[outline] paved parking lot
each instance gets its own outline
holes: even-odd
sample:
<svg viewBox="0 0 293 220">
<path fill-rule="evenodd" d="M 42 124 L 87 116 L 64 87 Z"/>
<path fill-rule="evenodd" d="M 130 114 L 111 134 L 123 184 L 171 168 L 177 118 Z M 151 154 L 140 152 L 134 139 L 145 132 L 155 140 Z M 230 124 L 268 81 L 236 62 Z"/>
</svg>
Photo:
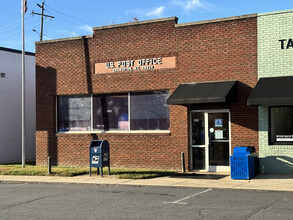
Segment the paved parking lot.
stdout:
<svg viewBox="0 0 293 220">
<path fill-rule="evenodd" d="M 147 186 L 143 187 L 125 186 L 109 186 L 87 185 L 63 184 L 2 184 L 0 186 L 0 208 L 1 210 L 0 219 L 292 219 L 293 207 L 293 192 L 287 192 L 259 191 L 251 190 L 211 189 L 202 188 L 156 187 Z"/>
</svg>

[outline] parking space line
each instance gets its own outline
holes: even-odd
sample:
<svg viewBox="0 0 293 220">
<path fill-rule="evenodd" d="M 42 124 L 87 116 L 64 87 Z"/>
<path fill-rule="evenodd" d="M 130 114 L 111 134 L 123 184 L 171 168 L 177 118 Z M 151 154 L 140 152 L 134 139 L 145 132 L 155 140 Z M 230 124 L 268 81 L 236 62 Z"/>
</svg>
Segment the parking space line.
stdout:
<svg viewBox="0 0 293 220">
<path fill-rule="evenodd" d="M 186 204 L 188 203 L 182 202 L 180 201 L 183 201 L 198 195 L 211 191 L 213 189 L 208 189 L 203 191 L 202 191 L 192 195 L 186 197 L 172 202 L 164 202 L 162 203 L 173 204 Z"/>
</svg>

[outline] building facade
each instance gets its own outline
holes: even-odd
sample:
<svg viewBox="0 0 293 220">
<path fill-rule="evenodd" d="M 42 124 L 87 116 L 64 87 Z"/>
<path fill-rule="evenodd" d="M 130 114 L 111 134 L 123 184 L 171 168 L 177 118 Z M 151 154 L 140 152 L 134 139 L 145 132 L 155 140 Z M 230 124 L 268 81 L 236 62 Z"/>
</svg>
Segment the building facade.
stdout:
<svg viewBox="0 0 293 220">
<path fill-rule="evenodd" d="M 2 47 L 0 47 L 0 123 L 0 163 L 10 163 L 21 162 L 22 158 L 22 127 L 21 123 L 22 111 L 21 113 L 22 105 L 22 92 L 21 88 L 22 74 L 22 56 L 21 51 Z M 35 131 L 36 127 L 35 110 L 35 53 L 26 52 L 25 58 L 26 76 L 26 86 L 25 90 L 26 106 L 26 161 L 35 161 Z"/>
<path fill-rule="evenodd" d="M 293 93 L 292 85 L 293 81 L 293 68 L 292 64 L 293 60 L 293 29 L 291 28 L 293 19 L 293 10 L 258 14 L 258 67 L 258 75 L 259 81 L 250 98 L 253 105 L 259 106 L 259 151 L 260 163 L 262 172 L 266 173 L 293 174 L 293 99 L 292 101 Z"/>
<path fill-rule="evenodd" d="M 92 139 L 105 139 L 110 142 L 111 167 L 150 168 L 181 170 L 181 152 L 185 154 L 185 166 L 190 170 L 219 171 L 229 171 L 229 158 L 235 146 L 253 146 L 258 153 L 258 106 L 247 106 L 247 99 L 257 82 L 257 15 L 248 15 L 207 21 L 179 24 L 176 17 L 115 25 L 93 28 L 93 35 L 73 38 L 36 42 L 36 98 L 37 112 L 36 135 L 36 159 L 38 165 L 45 165 L 49 155 L 55 165 L 70 166 L 89 166 L 88 146 Z"/>
</svg>

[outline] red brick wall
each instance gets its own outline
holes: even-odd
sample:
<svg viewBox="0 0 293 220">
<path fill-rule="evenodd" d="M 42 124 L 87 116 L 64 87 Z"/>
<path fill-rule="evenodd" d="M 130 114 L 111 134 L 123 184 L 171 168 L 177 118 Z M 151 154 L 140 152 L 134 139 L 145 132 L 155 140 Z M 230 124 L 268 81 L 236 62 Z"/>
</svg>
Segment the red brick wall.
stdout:
<svg viewBox="0 0 293 220">
<path fill-rule="evenodd" d="M 56 95 L 109 93 L 118 92 L 146 91 L 168 89 L 172 93 L 180 83 L 193 82 L 232 80 L 238 80 L 238 102 L 231 104 L 231 130 L 232 146 L 243 145 L 258 146 L 257 125 L 257 107 L 247 107 L 246 100 L 251 90 L 257 82 L 256 18 L 245 19 L 181 27 L 175 27 L 175 20 L 105 29 L 94 31 L 94 38 L 40 44 L 36 44 L 37 86 L 37 165 L 45 164 L 49 154 L 56 164 L 66 166 L 88 166 L 88 146 L 95 134 L 56 134 Z M 187 165 L 189 163 L 188 148 L 188 107 L 170 105 L 170 134 L 160 133 L 96 134 L 99 139 L 106 139 L 110 142 L 111 166 L 116 167 L 128 167 L 181 169 L 181 162 L 180 153 L 185 152 Z M 123 72 L 94 75 L 94 63 L 155 57 L 169 57 L 176 56 L 176 68 L 134 72 Z"/>
</svg>

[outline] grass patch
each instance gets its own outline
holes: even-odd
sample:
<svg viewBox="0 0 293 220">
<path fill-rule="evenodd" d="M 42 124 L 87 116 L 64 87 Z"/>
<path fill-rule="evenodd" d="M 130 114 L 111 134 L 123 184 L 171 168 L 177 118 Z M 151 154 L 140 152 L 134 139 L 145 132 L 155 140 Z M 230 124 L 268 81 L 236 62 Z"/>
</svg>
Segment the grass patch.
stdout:
<svg viewBox="0 0 293 220">
<path fill-rule="evenodd" d="M 8 165 L 0 165 L 0 175 L 17 175 L 40 176 L 44 176 L 48 175 L 48 168 L 46 167 L 30 165 L 26 165 L 23 169 L 21 164 L 10 164 Z M 52 176 L 63 176 L 68 177 L 85 174 L 89 173 L 89 169 L 87 168 L 64 167 L 54 167 L 53 165 L 52 170 Z"/>
<path fill-rule="evenodd" d="M 138 169 L 115 168 L 111 168 L 110 173 L 111 171 L 111 176 L 114 176 L 119 179 L 143 179 L 159 177 L 166 176 L 174 175 L 177 173 L 172 171 L 164 170 Z M 49 168 L 27 164 L 23 169 L 21 164 L 10 164 L 8 165 L 0 165 L 0 175 L 16 175 L 39 176 L 48 176 L 48 169 Z M 70 177 L 80 175 L 89 174 L 89 167 L 60 167 L 52 166 L 52 176 L 59 176 Z M 106 166 L 103 170 L 104 175 L 108 175 L 108 169 Z M 96 168 L 92 168 L 92 174 L 96 174 Z"/>
</svg>

